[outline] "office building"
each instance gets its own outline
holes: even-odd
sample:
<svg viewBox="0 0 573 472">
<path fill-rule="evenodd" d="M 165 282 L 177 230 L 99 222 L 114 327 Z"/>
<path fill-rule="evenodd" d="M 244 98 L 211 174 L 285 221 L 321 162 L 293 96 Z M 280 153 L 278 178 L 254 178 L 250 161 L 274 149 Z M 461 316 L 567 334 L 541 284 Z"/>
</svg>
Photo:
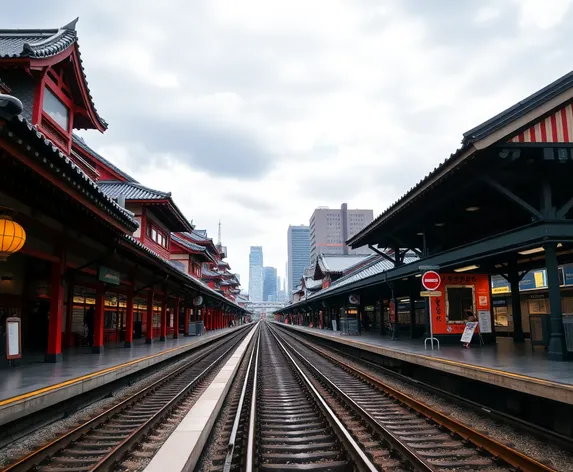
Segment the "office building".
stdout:
<svg viewBox="0 0 573 472">
<path fill-rule="evenodd" d="M 363 247 L 355 249 L 351 249 L 346 243 L 347 240 L 359 232 L 373 221 L 373 210 L 352 209 L 348 209 L 347 204 L 343 203 L 340 209 L 330 209 L 327 207 L 320 207 L 314 210 L 310 220 L 310 256 L 311 262 L 314 262 L 319 254 L 370 254 L 373 252 L 367 247 Z"/>
<path fill-rule="evenodd" d="M 290 225 L 288 229 L 288 262 L 287 274 L 288 280 L 287 295 L 289 299 L 292 292 L 299 282 L 306 267 L 310 265 L 310 238 L 309 227 L 304 225 L 296 226 Z"/>
<path fill-rule="evenodd" d="M 277 301 L 278 294 L 277 275 L 277 269 L 273 267 L 263 267 L 263 301 Z"/>
<path fill-rule="evenodd" d="M 249 300 L 255 302 L 263 301 L 263 251 L 262 246 L 250 246 L 249 265 Z"/>
</svg>

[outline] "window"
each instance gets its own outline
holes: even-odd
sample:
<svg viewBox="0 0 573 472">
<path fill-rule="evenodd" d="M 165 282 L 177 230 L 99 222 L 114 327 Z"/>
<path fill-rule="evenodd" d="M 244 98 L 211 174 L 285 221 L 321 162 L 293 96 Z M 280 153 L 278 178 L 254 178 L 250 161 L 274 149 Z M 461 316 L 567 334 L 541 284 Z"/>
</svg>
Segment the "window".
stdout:
<svg viewBox="0 0 573 472">
<path fill-rule="evenodd" d="M 167 249 L 168 247 L 168 239 L 167 234 L 160 229 L 152 223 L 148 221 L 146 230 L 146 234 L 148 238 L 149 238 L 161 246 Z"/>
<path fill-rule="evenodd" d="M 448 286 L 446 289 L 447 311 L 447 319 L 448 323 L 463 322 L 466 320 L 468 312 L 474 313 L 474 301 L 473 286 Z"/>
<path fill-rule="evenodd" d="M 45 85 L 44 94 L 42 107 L 44 112 L 62 128 L 67 131 L 69 126 L 69 118 L 70 112 L 68 107 Z"/>
</svg>

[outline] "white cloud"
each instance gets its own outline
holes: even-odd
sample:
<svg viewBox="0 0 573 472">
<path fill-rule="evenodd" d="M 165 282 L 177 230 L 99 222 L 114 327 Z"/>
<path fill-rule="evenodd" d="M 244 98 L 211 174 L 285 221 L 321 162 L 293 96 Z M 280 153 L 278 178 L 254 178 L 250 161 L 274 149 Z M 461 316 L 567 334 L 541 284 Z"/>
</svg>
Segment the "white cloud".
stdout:
<svg viewBox="0 0 573 472">
<path fill-rule="evenodd" d="M 573 50 L 566 26 L 571 20 L 571 1 L 504 0 L 486 3 L 426 1 L 360 0 L 273 1 L 199 0 L 65 2 L 61 0 L 49 4 L 34 1 L 15 5 L 3 16 L 3 27 L 55 27 L 79 15 L 78 31 L 84 64 L 97 108 L 110 123 L 110 130 L 102 136 L 84 132 L 86 139 L 108 158 L 150 187 L 172 191 L 177 203 L 196 224 L 216 237 L 219 218 L 223 224 L 223 241 L 229 247 L 229 261 L 247 287 L 249 245 L 263 245 L 266 264 L 275 266 L 282 275 L 286 258 L 286 232 L 289 224 L 306 223 L 316 205 L 338 206 L 345 201 L 352 207 L 370 207 L 378 214 L 458 147 L 462 133 L 566 72 L 573 61 Z"/>
</svg>

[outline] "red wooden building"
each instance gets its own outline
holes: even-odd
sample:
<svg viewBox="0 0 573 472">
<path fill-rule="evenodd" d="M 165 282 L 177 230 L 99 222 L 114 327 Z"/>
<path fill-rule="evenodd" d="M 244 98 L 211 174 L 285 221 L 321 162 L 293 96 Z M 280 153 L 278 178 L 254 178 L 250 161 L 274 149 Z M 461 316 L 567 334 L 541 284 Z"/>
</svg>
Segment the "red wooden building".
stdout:
<svg viewBox="0 0 573 472">
<path fill-rule="evenodd" d="M 189 319 L 201 308 L 216 306 L 225 318 L 243 312 L 242 308 L 185 271 L 170 263 L 171 231 L 190 232 L 194 229 L 174 203 L 169 193 L 156 191 L 143 186 L 91 149 L 72 130 L 89 129 L 105 131 L 107 124 L 98 113 L 91 97 L 79 51 L 75 21 L 59 29 L 41 30 L 0 30 L 0 110 L 0 218 L 10 217 L 26 231 L 27 240 L 23 248 L 0 263 L 0 315 L 21 317 L 23 354 L 45 353 L 45 361 L 54 362 L 61 360 L 62 348 L 91 343 L 93 352 L 101 352 L 105 343 L 121 342 L 130 347 L 137 337 L 145 337 L 148 343 L 157 338 L 164 339 L 170 332 L 175 337 L 187 328 Z M 194 306 L 200 296 L 204 307 Z"/>
</svg>

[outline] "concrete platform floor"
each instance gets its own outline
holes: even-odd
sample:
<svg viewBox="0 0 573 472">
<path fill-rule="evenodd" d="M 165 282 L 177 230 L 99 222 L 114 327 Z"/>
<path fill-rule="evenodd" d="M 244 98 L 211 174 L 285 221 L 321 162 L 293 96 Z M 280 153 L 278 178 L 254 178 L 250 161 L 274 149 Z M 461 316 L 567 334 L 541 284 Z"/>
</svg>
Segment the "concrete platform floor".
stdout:
<svg viewBox="0 0 573 472">
<path fill-rule="evenodd" d="M 497 337 L 497 344 L 482 347 L 476 346 L 466 349 L 459 345 L 445 345 L 439 349 L 424 349 L 423 339 L 412 339 L 392 340 L 376 333 L 367 333 L 357 336 L 347 336 L 331 330 L 288 325 L 277 323 L 283 326 L 298 330 L 347 345 L 377 353 L 389 357 L 413 363 L 513 389 L 568 403 L 573 403 L 573 362 L 565 362 L 549 361 L 543 348 L 539 347 L 533 352 L 529 340 L 522 344 L 514 344 L 511 338 Z"/>
<path fill-rule="evenodd" d="M 63 353 L 63 362 L 55 364 L 44 363 L 41 355 L 29 358 L 15 367 L 9 367 L 5 361 L 0 368 L 0 374 L 2 381 L 0 385 L 0 402 L 33 391 L 95 373 L 123 364 L 144 359 L 161 353 L 179 351 L 184 347 L 198 343 L 202 344 L 206 340 L 234 328 L 227 328 L 219 330 L 212 331 L 202 336 L 182 337 L 175 339 L 168 339 L 162 342 L 155 340 L 152 345 L 146 345 L 144 339 L 136 340 L 131 348 L 124 348 L 123 343 L 119 344 L 106 345 L 102 354 L 93 354 L 89 346 L 68 350 Z"/>
</svg>

